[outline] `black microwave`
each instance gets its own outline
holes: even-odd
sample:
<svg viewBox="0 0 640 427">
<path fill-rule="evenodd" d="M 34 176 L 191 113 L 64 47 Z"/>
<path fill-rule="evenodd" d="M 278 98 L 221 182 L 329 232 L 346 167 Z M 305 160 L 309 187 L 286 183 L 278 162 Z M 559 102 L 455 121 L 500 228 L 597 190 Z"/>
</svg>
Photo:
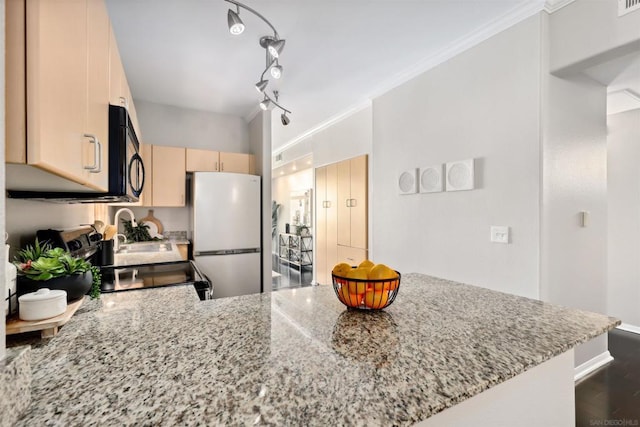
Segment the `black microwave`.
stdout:
<svg viewBox="0 0 640 427">
<path fill-rule="evenodd" d="M 31 199 L 62 203 L 101 203 L 124 202 L 137 202 L 143 189 L 145 180 L 145 168 L 139 153 L 140 146 L 126 107 L 109 105 L 109 149 L 108 172 L 108 193 L 77 192 L 25 191 L 15 190 L 8 190 L 7 195 L 12 198 Z"/>
</svg>

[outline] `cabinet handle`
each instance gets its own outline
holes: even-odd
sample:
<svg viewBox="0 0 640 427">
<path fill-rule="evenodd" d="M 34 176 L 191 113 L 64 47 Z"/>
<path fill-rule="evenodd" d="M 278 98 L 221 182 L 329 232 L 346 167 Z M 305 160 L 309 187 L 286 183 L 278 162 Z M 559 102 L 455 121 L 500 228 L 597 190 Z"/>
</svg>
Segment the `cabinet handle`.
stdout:
<svg viewBox="0 0 640 427">
<path fill-rule="evenodd" d="M 357 205 L 357 200 L 355 199 L 350 199 L 350 203 L 349 207 L 356 207 Z"/>
<path fill-rule="evenodd" d="M 219 171 L 218 164 L 218 163 L 216 160 L 214 167 L 214 171 Z"/>
<path fill-rule="evenodd" d="M 331 201 L 326 201 L 326 206 L 327 208 L 331 208 Z"/>
<path fill-rule="evenodd" d="M 181 196 L 181 204 L 184 205 L 185 203 L 185 197 L 183 193 Z"/>
<path fill-rule="evenodd" d="M 224 171 L 224 163 L 222 162 L 220 162 L 220 170 L 223 171 Z"/>
<path fill-rule="evenodd" d="M 82 135 L 86 138 L 89 138 L 89 142 L 94 145 L 94 161 L 93 165 L 89 166 L 84 166 L 84 169 L 88 170 L 92 173 L 100 173 L 102 165 L 101 148 L 101 144 L 96 136 L 92 134 L 86 134 Z"/>
<path fill-rule="evenodd" d="M 346 207 L 351 207 L 350 204 L 350 200 L 352 199 L 346 199 Z"/>
</svg>

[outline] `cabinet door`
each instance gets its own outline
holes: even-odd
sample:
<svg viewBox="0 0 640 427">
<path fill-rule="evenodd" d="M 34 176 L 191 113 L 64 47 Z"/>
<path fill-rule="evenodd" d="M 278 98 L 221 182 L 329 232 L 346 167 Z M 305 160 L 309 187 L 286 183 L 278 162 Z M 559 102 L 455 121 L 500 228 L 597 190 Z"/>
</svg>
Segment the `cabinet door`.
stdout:
<svg viewBox="0 0 640 427">
<path fill-rule="evenodd" d="M 219 151 L 186 148 L 186 172 L 196 172 L 203 171 L 208 172 L 217 172 L 219 164 Z"/>
<path fill-rule="evenodd" d="M 185 173 L 186 152 L 185 148 L 153 145 L 152 150 L 153 166 L 152 177 L 152 200 L 153 206 L 185 206 L 186 171 Z"/>
<path fill-rule="evenodd" d="M 249 154 L 237 153 L 220 152 L 219 158 L 220 160 L 220 172 L 231 172 L 249 174 Z"/>
<path fill-rule="evenodd" d="M 109 104 L 124 106 L 125 99 L 122 91 L 123 85 L 122 81 L 124 77 L 124 73 L 117 43 L 112 29 L 110 30 L 109 49 Z"/>
<path fill-rule="evenodd" d="M 66 0 L 60 1 L 38 0 L 26 1 L 26 50 L 27 120 L 27 162 L 81 184 L 91 186 L 86 182 L 84 166 L 90 166 L 83 163 L 83 146 L 92 146 L 89 140 L 83 136 L 86 122 L 87 107 L 87 3 L 83 0 Z"/>
<path fill-rule="evenodd" d="M 89 170 L 85 172 L 87 180 L 104 191 L 108 191 L 108 110 L 109 88 L 109 53 L 110 23 L 106 7 L 103 0 L 87 0 L 87 68 L 88 72 L 87 97 L 87 120 L 85 132 L 95 137 L 96 141 L 90 145 L 83 144 L 85 164 L 97 163 L 99 167 L 99 172 Z"/>
<path fill-rule="evenodd" d="M 350 219 L 351 211 L 349 207 L 351 196 L 351 192 L 350 188 L 351 184 L 350 177 L 350 161 L 348 160 L 337 163 L 337 244 L 345 246 L 351 246 L 351 224 Z"/>
<path fill-rule="evenodd" d="M 367 156 L 365 155 L 350 160 L 350 185 L 351 193 L 349 206 L 350 214 L 350 247 L 366 249 L 368 247 L 367 242 L 367 234 L 368 230 L 367 219 L 368 205 L 367 194 L 368 190 L 367 169 Z"/>
<path fill-rule="evenodd" d="M 327 266 L 327 243 L 326 232 L 327 228 L 326 219 L 327 215 L 326 190 L 326 182 L 327 168 L 323 167 L 315 169 L 315 205 L 316 209 L 315 244 L 315 257 L 314 261 L 316 273 L 315 278 L 316 282 L 320 284 L 324 284 L 328 283 L 327 278 L 328 267 Z"/>
<path fill-rule="evenodd" d="M 330 272 L 334 265 L 338 263 L 337 247 L 338 243 L 338 216 L 337 212 L 338 200 L 337 188 L 338 184 L 338 169 L 336 164 L 326 166 L 327 173 L 326 184 L 326 199 L 327 203 L 326 216 L 326 237 L 327 253 L 326 257 L 327 261 L 327 275 L 328 273 L 327 283 L 331 283 L 331 276 Z"/>
<path fill-rule="evenodd" d="M 249 174 L 256 174 L 256 160 L 255 155 L 251 154 L 249 154 Z"/>
<path fill-rule="evenodd" d="M 6 38 L 5 49 L 5 90 L 6 94 L 5 123 L 6 127 L 5 134 L 5 162 L 10 163 L 26 164 L 27 160 L 26 145 L 26 94 L 25 83 L 26 68 L 25 59 L 26 49 L 25 0 L 7 0 L 5 4 L 5 34 Z"/>
</svg>

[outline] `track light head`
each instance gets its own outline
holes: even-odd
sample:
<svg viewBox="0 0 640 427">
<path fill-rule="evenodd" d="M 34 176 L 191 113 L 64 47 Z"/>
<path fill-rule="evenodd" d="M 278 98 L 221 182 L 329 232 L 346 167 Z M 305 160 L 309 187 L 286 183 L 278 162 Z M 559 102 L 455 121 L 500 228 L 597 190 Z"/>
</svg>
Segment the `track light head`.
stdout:
<svg viewBox="0 0 640 427">
<path fill-rule="evenodd" d="M 233 35 L 239 35 L 244 31 L 245 27 L 243 22 L 239 16 L 239 13 L 232 11 L 234 10 L 228 9 L 228 22 L 229 32 Z"/>
<path fill-rule="evenodd" d="M 281 78 L 282 74 L 282 66 L 279 65 L 279 64 L 272 67 L 271 68 L 270 73 L 273 78 L 277 79 Z"/>
<path fill-rule="evenodd" d="M 287 117 L 286 112 L 281 114 L 281 121 L 284 126 L 287 126 L 290 122 L 290 118 Z"/>
<path fill-rule="evenodd" d="M 255 87 L 258 92 L 263 93 L 269 81 L 267 80 L 260 80 L 259 82 L 255 84 Z"/>
<path fill-rule="evenodd" d="M 260 108 L 264 111 L 268 110 L 270 106 L 271 102 L 268 98 L 265 97 L 263 101 L 260 104 Z"/>
<path fill-rule="evenodd" d="M 274 39 L 267 43 L 267 48 L 269 52 L 273 58 L 278 58 L 283 49 L 285 44 L 285 40 L 281 39 L 280 40 L 276 40 Z"/>
</svg>

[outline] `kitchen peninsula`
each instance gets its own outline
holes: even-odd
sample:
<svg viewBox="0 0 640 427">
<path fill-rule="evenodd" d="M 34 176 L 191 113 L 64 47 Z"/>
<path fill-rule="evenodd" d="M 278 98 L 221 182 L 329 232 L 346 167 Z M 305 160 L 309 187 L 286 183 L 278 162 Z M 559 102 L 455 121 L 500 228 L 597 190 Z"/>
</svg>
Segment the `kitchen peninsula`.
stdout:
<svg viewBox="0 0 640 427">
<path fill-rule="evenodd" d="M 467 405 L 530 374 L 536 383 L 545 385 L 553 397 L 551 374 L 541 369 L 559 359 L 568 379 L 559 390 L 573 404 L 573 347 L 603 333 L 619 324 L 617 319 L 418 274 L 406 274 L 395 303 L 380 313 L 347 310 L 327 286 L 297 289 L 200 302 L 192 287 L 173 287 L 104 295 L 97 301 L 87 301 L 55 339 L 32 343 L 32 403 L 18 425 L 136 425 L 252 425 L 430 425 L 443 416 L 469 411 Z M 547 407 L 564 426 L 574 411 L 572 406 L 559 411 Z M 524 417 L 518 425 L 528 425 Z"/>
</svg>

